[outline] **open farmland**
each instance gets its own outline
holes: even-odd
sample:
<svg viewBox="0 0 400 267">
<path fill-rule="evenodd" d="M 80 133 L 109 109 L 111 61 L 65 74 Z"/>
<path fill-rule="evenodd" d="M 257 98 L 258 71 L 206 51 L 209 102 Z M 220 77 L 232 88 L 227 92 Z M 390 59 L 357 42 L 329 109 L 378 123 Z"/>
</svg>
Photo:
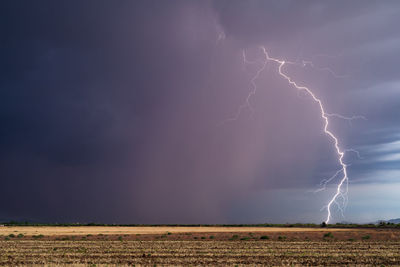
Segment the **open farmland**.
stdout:
<svg viewBox="0 0 400 267">
<path fill-rule="evenodd" d="M 0 235 L 6 235 L 11 233 L 20 232 L 26 235 L 31 235 L 42 234 L 48 236 L 71 235 L 101 234 L 105 235 L 110 234 L 162 234 L 167 232 L 174 233 L 199 233 L 216 232 L 220 233 L 241 232 L 272 232 L 270 233 L 279 232 L 322 232 L 331 231 L 340 232 L 342 231 L 347 232 L 351 231 L 352 232 L 359 231 L 362 229 L 348 229 L 334 228 L 330 229 L 318 228 L 277 227 L 229 227 L 207 226 L 192 227 L 188 226 L 119 226 L 9 226 L 0 228 Z"/>
<path fill-rule="evenodd" d="M 272 265 L 329 265 L 346 264 L 369 265 L 400 265 L 400 231 L 395 229 L 333 229 L 309 228 L 219 227 L 0 227 L 0 264 L 9 266 L 42 264 L 57 265 L 76 264 L 89 265 L 93 264 L 102 265 L 139 265 L 143 264 L 148 265 L 253 265 L 257 264 Z"/>
</svg>

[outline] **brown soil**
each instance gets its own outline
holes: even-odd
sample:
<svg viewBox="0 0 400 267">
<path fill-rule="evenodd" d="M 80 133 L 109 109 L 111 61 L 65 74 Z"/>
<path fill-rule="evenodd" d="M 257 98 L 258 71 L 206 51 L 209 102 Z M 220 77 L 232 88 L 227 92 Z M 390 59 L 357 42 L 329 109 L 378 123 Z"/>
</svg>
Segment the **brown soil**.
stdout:
<svg viewBox="0 0 400 267">
<path fill-rule="evenodd" d="M 267 240 L 292 241 L 307 240 L 318 241 L 322 240 L 329 241 L 367 240 L 382 241 L 389 240 L 396 241 L 400 241 L 400 229 L 339 229 L 317 228 L 290 228 L 246 227 L 95 227 L 32 227 L 0 227 L 0 239 L 35 240 L 100 240 L 104 241 L 111 240 L 149 241 L 160 240 L 218 240 L 222 241 L 235 240 Z"/>
<path fill-rule="evenodd" d="M 321 266 L 344 265 L 400 265 L 400 229 L 357 229 L 293 228 L 231 227 L 0 227 L 0 266 L 38 265 L 59 266 L 72 265 L 90 266 L 94 264 L 98 266 L 167 265 L 211 265 L 215 266 L 238 265 L 317 265 Z"/>
<path fill-rule="evenodd" d="M 139 226 L 126 227 L 114 226 L 72 226 L 68 227 L 60 226 L 4 226 L 0 228 L 0 235 L 5 235 L 17 232 L 23 233 L 27 235 L 35 235 L 39 234 L 48 235 L 75 235 L 98 234 L 102 234 L 106 235 L 113 234 L 161 234 L 169 232 L 174 233 L 186 233 L 229 232 L 325 232 L 329 231 L 333 232 L 344 231 L 357 231 L 360 229 L 338 229 L 316 228 L 293 228 L 265 227 L 210 227 L 206 226 L 200 227 L 188 227 L 152 226 L 143 227 Z"/>
<path fill-rule="evenodd" d="M 197 266 L 201 265 L 224 266 L 264 265 L 273 266 L 281 265 L 300 266 L 306 266 L 368 265 L 373 266 L 386 265 L 400 265 L 400 242 L 384 241 L 292 241 L 288 242 L 282 241 L 177 241 L 43 241 L 21 240 L 10 240 L 8 241 L 0 241 L 0 266 L 7 266 L 34 265 L 57 266 L 85 264 L 83 266 L 113 266 L 140 265 L 153 266 L 157 265 L 168 266 Z"/>
</svg>

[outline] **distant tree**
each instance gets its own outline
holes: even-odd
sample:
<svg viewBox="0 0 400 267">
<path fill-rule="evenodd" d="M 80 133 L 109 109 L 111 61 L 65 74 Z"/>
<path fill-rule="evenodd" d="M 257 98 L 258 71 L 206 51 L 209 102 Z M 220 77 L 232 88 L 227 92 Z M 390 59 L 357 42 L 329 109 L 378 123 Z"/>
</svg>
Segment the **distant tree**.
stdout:
<svg viewBox="0 0 400 267">
<path fill-rule="evenodd" d="M 322 227 L 326 227 L 327 226 L 326 222 L 322 222 L 320 226 Z"/>
</svg>

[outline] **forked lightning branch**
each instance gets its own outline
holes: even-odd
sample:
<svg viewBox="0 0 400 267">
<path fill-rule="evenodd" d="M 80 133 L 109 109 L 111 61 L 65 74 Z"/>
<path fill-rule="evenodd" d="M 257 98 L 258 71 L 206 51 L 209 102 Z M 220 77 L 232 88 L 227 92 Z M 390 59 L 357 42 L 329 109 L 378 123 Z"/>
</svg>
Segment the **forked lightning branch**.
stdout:
<svg viewBox="0 0 400 267">
<path fill-rule="evenodd" d="M 335 187 L 335 193 L 329 200 L 326 206 L 327 214 L 325 221 L 328 224 L 332 218 L 332 206 L 335 204 L 339 210 L 343 213 L 343 209 L 347 203 L 348 183 L 348 165 L 345 163 L 344 158 L 346 152 L 355 152 L 358 156 L 358 152 L 353 149 L 344 149 L 340 147 L 340 143 L 338 137 L 333 133 L 329 127 L 329 117 L 335 117 L 351 121 L 355 119 L 365 119 L 363 116 L 357 116 L 347 117 L 339 114 L 326 112 L 323 103 L 309 87 L 299 85 L 285 72 L 284 67 L 287 65 L 296 65 L 305 66 L 304 61 L 301 63 L 287 61 L 280 59 L 271 57 L 265 47 L 260 47 L 263 54 L 263 59 L 254 61 L 249 61 L 246 57 L 245 51 L 243 51 L 243 60 L 245 64 L 260 64 L 260 67 L 250 81 L 251 85 L 251 89 L 244 102 L 238 109 L 238 110 L 234 117 L 227 120 L 228 121 L 233 121 L 238 119 L 243 109 L 249 109 L 252 115 L 254 110 L 250 102 L 251 97 L 255 95 L 257 90 L 257 86 L 256 81 L 265 69 L 269 61 L 277 66 L 277 70 L 280 76 L 288 82 L 288 84 L 298 90 L 306 92 L 306 94 L 310 96 L 314 103 L 317 104 L 323 124 L 323 131 L 330 139 L 334 147 L 340 168 L 332 177 L 322 180 L 323 188 L 317 191 L 324 190 L 329 182 L 340 175 L 339 181 Z M 326 67 L 320 70 L 328 69 L 330 73 L 335 73 Z M 315 65 L 307 61 L 308 65 L 315 67 Z M 336 78 L 339 75 L 335 75 Z"/>
</svg>

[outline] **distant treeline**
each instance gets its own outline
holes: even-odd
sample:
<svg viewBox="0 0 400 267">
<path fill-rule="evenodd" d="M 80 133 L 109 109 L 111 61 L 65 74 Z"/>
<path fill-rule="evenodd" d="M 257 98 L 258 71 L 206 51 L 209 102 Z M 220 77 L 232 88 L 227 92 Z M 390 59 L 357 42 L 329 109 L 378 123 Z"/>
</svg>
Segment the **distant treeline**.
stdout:
<svg viewBox="0 0 400 267">
<path fill-rule="evenodd" d="M 324 228 L 322 227 L 331 228 L 400 228 L 400 223 L 396 224 L 387 222 L 380 222 L 376 224 L 357 224 L 347 223 L 325 224 L 326 223 L 318 224 L 306 224 L 302 223 L 288 224 L 271 224 L 267 223 L 261 224 L 114 224 L 92 223 L 34 223 L 26 221 L 25 222 L 13 221 L 6 222 L 0 223 L 0 225 L 5 226 L 108 226 L 141 227 L 145 226 L 150 227 L 170 226 L 171 227 L 175 226 L 188 227 L 284 227 L 288 228 L 292 227 L 307 228 Z"/>
</svg>

